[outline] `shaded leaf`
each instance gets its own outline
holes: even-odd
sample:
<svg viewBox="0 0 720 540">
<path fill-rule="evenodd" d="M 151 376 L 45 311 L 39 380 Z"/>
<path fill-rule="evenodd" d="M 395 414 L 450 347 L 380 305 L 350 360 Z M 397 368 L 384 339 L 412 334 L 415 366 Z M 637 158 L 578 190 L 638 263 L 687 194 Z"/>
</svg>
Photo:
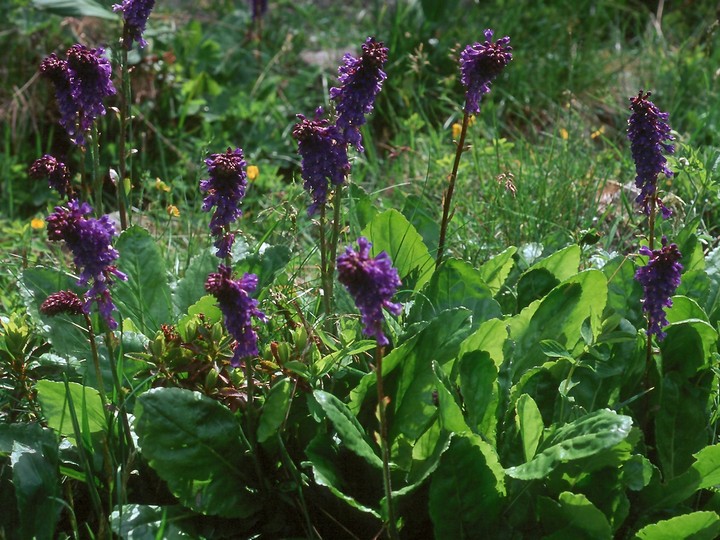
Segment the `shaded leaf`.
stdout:
<svg viewBox="0 0 720 540">
<path fill-rule="evenodd" d="M 562 540 L 568 539 L 579 540 L 585 539 L 600 540 L 609 540 L 613 538 L 611 527 L 606 517 L 585 495 L 568 492 L 562 492 L 559 496 L 557 502 L 545 497 L 540 498 L 538 502 L 538 511 L 542 524 L 555 532 L 544 537 L 545 539 Z"/>
<path fill-rule="evenodd" d="M 288 413 L 288 409 L 292 395 L 292 384 L 289 379 L 284 378 L 273 385 L 264 403 L 257 431 L 257 440 L 261 443 L 266 441 L 277 433 Z"/>
<path fill-rule="evenodd" d="M 240 437 L 240 428 L 237 420 L 231 411 L 219 403 L 196 392 L 177 388 L 155 388 L 137 398 L 135 426 L 142 455 L 167 483 L 169 488 L 182 504 L 198 512 L 226 517 L 248 518 L 256 513 L 261 507 L 260 497 L 255 492 L 255 483 L 251 463 Z"/>
<path fill-rule="evenodd" d="M 699 511 L 675 517 L 643 527 L 633 538 L 640 540 L 713 540 L 720 536 L 720 517 L 716 512 L 708 511 Z"/>
</svg>

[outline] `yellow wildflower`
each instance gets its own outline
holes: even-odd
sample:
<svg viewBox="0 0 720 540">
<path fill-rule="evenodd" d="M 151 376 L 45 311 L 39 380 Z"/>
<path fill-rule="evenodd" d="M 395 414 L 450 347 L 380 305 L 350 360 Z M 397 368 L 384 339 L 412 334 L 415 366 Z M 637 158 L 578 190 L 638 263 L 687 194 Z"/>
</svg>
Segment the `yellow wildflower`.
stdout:
<svg viewBox="0 0 720 540">
<path fill-rule="evenodd" d="M 167 212 L 169 216 L 174 217 L 178 217 L 180 216 L 180 212 L 178 208 L 174 205 L 168 205 L 166 209 Z"/>
<path fill-rule="evenodd" d="M 32 229 L 37 230 L 43 229 L 45 225 L 45 221 L 41 218 L 36 217 L 32 219 L 30 224 Z"/>
<path fill-rule="evenodd" d="M 460 137 L 462 129 L 462 125 L 459 123 L 455 123 L 453 124 L 452 125 L 452 136 L 454 140 L 456 140 Z"/>
<path fill-rule="evenodd" d="M 560 128 L 559 133 L 562 139 L 564 140 L 568 140 L 569 136 L 569 135 L 568 131 L 564 128 Z"/>
<path fill-rule="evenodd" d="M 594 139 L 598 138 L 599 137 L 605 133 L 605 127 L 604 125 L 602 126 L 591 134 L 591 138 Z"/>
<path fill-rule="evenodd" d="M 170 192 L 171 188 L 159 178 L 156 178 L 155 184 L 155 188 L 159 191 Z"/>
<path fill-rule="evenodd" d="M 247 178 L 251 181 L 253 181 L 258 177 L 259 173 L 259 169 L 257 166 L 253 165 L 249 165 L 247 168 L 246 172 L 247 174 Z"/>
</svg>

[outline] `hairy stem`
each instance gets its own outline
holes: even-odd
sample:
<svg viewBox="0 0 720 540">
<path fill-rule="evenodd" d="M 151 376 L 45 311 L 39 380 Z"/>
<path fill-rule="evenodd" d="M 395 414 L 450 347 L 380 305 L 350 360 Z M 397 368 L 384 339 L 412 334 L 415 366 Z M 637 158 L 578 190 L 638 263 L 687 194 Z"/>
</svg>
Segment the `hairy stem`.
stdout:
<svg viewBox="0 0 720 540">
<path fill-rule="evenodd" d="M 121 45 L 121 83 L 122 89 L 120 97 L 120 118 L 119 161 L 119 178 L 117 182 L 117 192 L 118 208 L 120 219 L 121 229 L 124 230 L 129 226 L 127 211 L 129 196 L 125 189 L 127 174 L 126 140 L 128 136 L 129 106 L 131 98 L 131 91 L 128 64 L 128 58 L 127 49 Z M 127 28 L 125 28 L 123 33 L 127 32 Z"/>
<path fill-rule="evenodd" d="M 442 262 L 444 254 L 446 237 L 448 224 L 450 217 L 451 202 L 455 186 L 460 160 L 464 150 L 464 146 L 470 115 L 466 110 L 464 113 L 462 127 L 460 137 L 457 143 L 457 148 L 452 170 L 449 180 L 449 184 L 443 196 L 443 209 L 437 255 L 436 256 L 436 268 L 438 268 Z"/>
<path fill-rule="evenodd" d="M 383 479 L 387 510 L 388 532 L 389 537 L 393 540 L 398 539 L 398 534 L 393 505 L 390 471 L 390 456 L 387 438 L 386 402 L 383 385 L 382 364 L 384 350 L 379 344 L 376 348 L 375 359 L 376 380 L 380 429 L 380 441 L 382 454 L 383 468 Z"/>
</svg>

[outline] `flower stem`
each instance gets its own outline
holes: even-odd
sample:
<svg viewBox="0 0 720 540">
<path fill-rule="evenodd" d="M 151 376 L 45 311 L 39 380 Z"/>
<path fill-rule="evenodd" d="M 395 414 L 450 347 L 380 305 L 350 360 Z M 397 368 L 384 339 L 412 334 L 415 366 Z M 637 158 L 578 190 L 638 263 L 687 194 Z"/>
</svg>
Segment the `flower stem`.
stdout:
<svg viewBox="0 0 720 540">
<path fill-rule="evenodd" d="M 436 269 L 441 265 L 444 254 L 447 229 L 450 216 L 451 201 L 455 186 L 460 160 L 464 149 L 464 145 L 470 116 L 468 112 L 464 111 L 463 120 L 460 137 L 457 143 L 457 148 L 452 170 L 449 180 L 449 184 L 443 196 L 443 210 L 437 254 L 436 259 Z"/>
<path fill-rule="evenodd" d="M 125 186 L 127 171 L 126 140 L 128 136 L 129 105 L 131 98 L 131 91 L 128 64 L 128 58 L 127 49 L 121 45 L 121 83 L 122 89 L 120 97 L 120 118 L 119 161 L 119 178 L 117 182 L 117 192 L 118 208 L 120 219 L 121 230 L 127 229 L 128 225 L 128 217 L 126 208 L 128 207 L 129 193 L 126 193 Z"/>
<path fill-rule="evenodd" d="M 92 176 L 93 195 L 95 203 L 95 209 L 98 215 L 102 215 L 104 213 L 103 208 L 103 179 L 100 173 L 99 144 L 99 131 L 96 124 L 94 122 L 92 129 L 90 148 L 92 163 Z"/>
<path fill-rule="evenodd" d="M 342 185 L 337 185 L 333 192 L 333 207 L 334 211 L 332 227 L 332 233 L 329 254 L 328 268 L 329 304 L 330 309 L 333 310 L 334 292 L 334 282 L 333 278 L 337 257 L 337 249 L 341 227 L 341 211 Z"/>
<path fill-rule="evenodd" d="M 376 382 L 380 428 L 380 438 L 383 466 L 383 479 L 385 495 L 387 506 L 388 533 L 390 538 L 394 540 L 398 538 L 398 534 L 394 512 L 392 497 L 392 493 L 390 471 L 390 456 L 387 438 L 386 402 L 383 385 L 382 364 L 384 349 L 379 344 L 376 348 L 375 357 Z"/>
<path fill-rule="evenodd" d="M 327 241 L 325 228 L 327 223 L 326 216 L 326 209 L 324 204 L 320 207 L 319 230 L 320 247 L 321 263 L 321 279 L 323 291 L 323 304 L 326 317 L 330 317 L 332 306 L 332 301 L 331 297 L 332 291 L 332 285 L 330 282 L 332 278 L 328 262 L 328 256 L 329 248 Z"/>
</svg>

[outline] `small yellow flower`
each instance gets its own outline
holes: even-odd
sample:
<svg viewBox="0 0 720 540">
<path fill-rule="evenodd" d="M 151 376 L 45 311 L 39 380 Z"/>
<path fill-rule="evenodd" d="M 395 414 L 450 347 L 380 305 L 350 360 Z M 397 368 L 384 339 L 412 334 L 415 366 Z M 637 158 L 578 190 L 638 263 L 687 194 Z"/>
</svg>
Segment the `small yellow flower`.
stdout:
<svg viewBox="0 0 720 540">
<path fill-rule="evenodd" d="M 178 208 L 174 205 L 168 205 L 166 209 L 167 212 L 169 216 L 174 217 L 178 217 L 180 216 L 180 212 Z"/>
<path fill-rule="evenodd" d="M 156 178 L 155 184 L 155 188 L 159 191 L 170 192 L 171 188 L 159 178 Z"/>
<path fill-rule="evenodd" d="M 468 125 L 469 127 L 474 125 L 476 118 L 474 115 L 470 115 L 468 119 Z"/>
<path fill-rule="evenodd" d="M 455 123 L 453 124 L 452 125 L 452 136 L 454 140 L 456 140 L 460 137 L 462 129 L 462 125 L 459 123 Z"/>
<path fill-rule="evenodd" d="M 594 139 L 598 138 L 599 137 L 605 133 L 605 127 L 604 125 L 602 126 L 591 134 L 591 138 Z"/>
<path fill-rule="evenodd" d="M 247 178 L 251 181 L 253 181 L 258 177 L 259 173 L 259 169 L 256 165 L 251 165 L 247 167 Z"/>
<path fill-rule="evenodd" d="M 45 225 L 45 221 L 41 218 L 36 217 L 32 219 L 30 224 L 32 229 L 37 230 L 43 229 Z"/>
<path fill-rule="evenodd" d="M 563 140 L 568 140 L 569 136 L 569 135 L 568 131 L 564 128 L 560 128 L 559 132 L 560 136 Z"/>
</svg>

